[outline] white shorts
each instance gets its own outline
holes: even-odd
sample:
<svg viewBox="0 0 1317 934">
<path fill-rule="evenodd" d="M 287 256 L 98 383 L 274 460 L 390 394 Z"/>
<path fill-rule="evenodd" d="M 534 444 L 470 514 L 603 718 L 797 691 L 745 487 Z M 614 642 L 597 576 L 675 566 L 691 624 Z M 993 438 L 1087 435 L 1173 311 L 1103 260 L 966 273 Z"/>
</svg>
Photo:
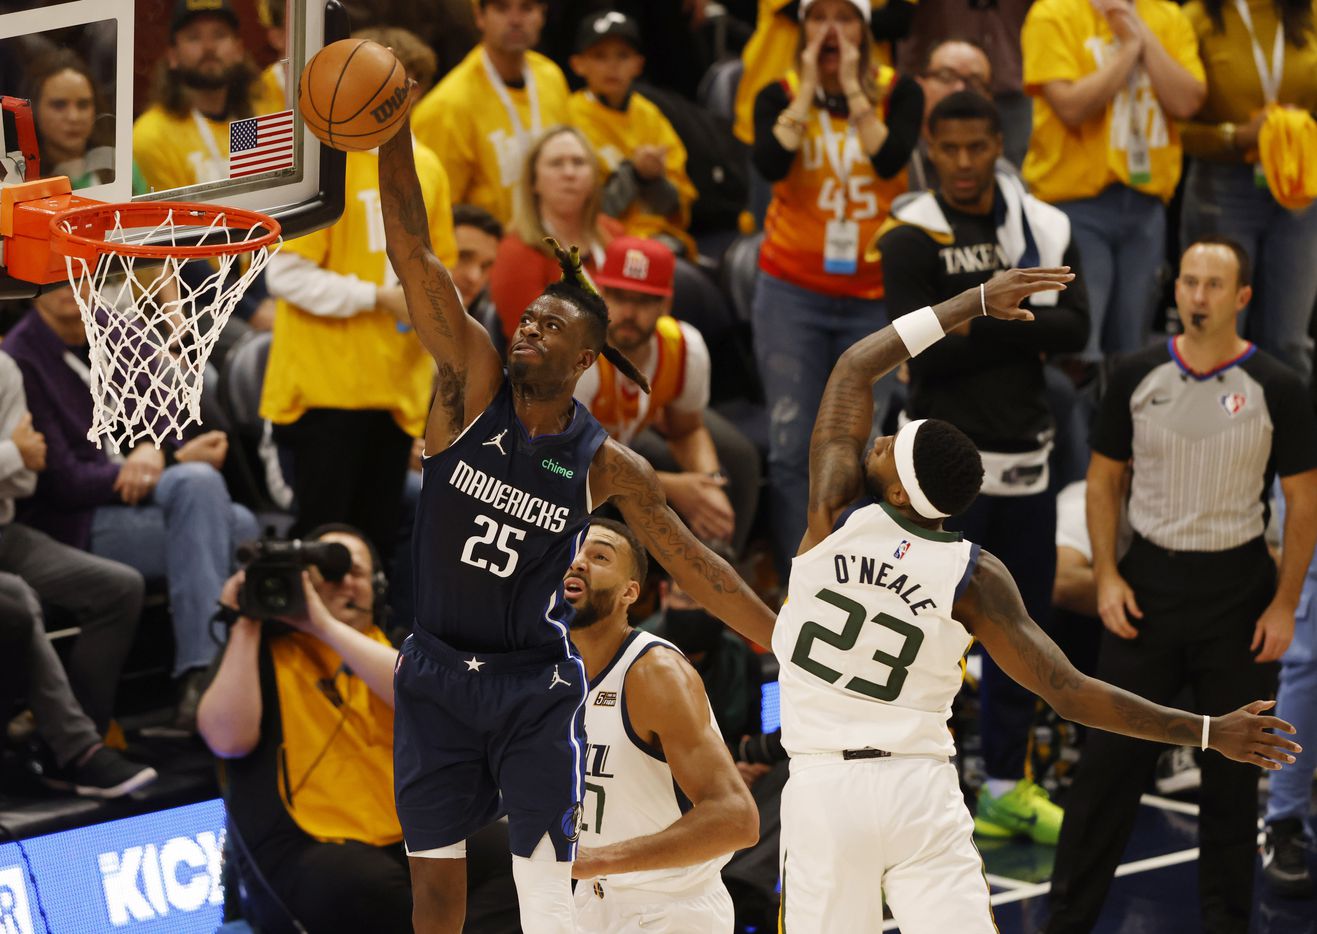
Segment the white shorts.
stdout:
<svg viewBox="0 0 1317 934">
<path fill-rule="evenodd" d="M 855 934 L 882 930 L 884 897 L 903 934 L 974 934 L 995 932 L 983 864 L 973 842 L 973 821 L 965 806 L 954 767 L 945 760 L 916 757 L 843 761 L 840 756 L 793 756 L 781 803 L 782 929 L 791 934 Z"/>
<path fill-rule="evenodd" d="M 577 934 L 732 934 L 734 927 L 734 908 L 729 893 L 719 879 L 692 895 L 680 894 L 669 896 L 660 893 L 608 891 L 605 886 L 604 898 L 597 897 L 592 880 L 583 880 L 577 884 L 575 893 Z"/>
</svg>

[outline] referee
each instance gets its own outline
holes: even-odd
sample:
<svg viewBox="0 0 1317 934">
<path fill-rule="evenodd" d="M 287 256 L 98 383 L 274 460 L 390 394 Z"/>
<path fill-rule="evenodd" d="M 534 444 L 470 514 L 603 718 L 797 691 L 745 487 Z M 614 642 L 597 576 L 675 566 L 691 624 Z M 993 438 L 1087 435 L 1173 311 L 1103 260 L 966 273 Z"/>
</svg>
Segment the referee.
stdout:
<svg viewBox="0 0 1317 934">
<path fill-rule="evenodd" d="M 1317 427 L 1300 377 L 1236 334 L 1236 317 L 1251 299 L 1249 257 L 1236 242 L 1207 237 L 1192 244 L 1183 256 L 1175 293 L 1185 333 L 1128 358 L 1115 371 L 1098 415 L 1088 476 L 1087 513 L 1104 632 L 1096 677 L 1165 704 L 1187 685 L 1197 712 L 1217 716 L 1274 691 L 1278 660 L 1293 636 L 1297 605 L 1317 532 Z M 1052 883 L 1049 934 L 1092 930 L 1118 864 L 1160 748 L 1096 730 L 1090 737 L 1067 802 Z M 1202 758 L 1199 879 L 1202 928 L 1207 932 L 1248 932 L 1257 838 L 1257 768 L 1208 754 Z M 1276 473 L 1288 504 L 1279 577 L 1262 537 L 1268 514 L 1264 495 Z M 1117 522 L 1127 473 L 1130 478 L 1129 515 L 1136 538 L 1117 564 Z"/>
</svg>

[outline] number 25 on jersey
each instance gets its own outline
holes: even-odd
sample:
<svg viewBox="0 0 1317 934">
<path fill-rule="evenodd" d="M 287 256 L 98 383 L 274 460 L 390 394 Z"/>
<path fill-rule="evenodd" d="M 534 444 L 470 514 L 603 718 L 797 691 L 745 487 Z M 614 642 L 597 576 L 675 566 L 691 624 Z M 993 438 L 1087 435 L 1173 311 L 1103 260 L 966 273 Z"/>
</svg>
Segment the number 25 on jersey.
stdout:
<svg viewBox="0 0 1317 934">
<path fill-rule="evenodd" d="M 524 540 L 526 532 L 511 525 L 504 525 L 485 515 L 477 515 L 474 523 L 480 531 L 466 540 L 461 556 L 461 562 L 486 570 L 498 577 L 507 578 L 513 574 L 519 559 L 519 553 L 512 547 L 512 543 Z"/>
</svg>

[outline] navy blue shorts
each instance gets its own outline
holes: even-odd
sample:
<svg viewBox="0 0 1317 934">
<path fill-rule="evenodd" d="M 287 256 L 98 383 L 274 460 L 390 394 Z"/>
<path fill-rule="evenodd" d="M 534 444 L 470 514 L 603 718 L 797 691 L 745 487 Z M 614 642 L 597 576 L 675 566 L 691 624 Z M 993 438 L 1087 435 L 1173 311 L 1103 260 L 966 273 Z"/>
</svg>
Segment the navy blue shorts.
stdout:
<svg viewBox="0 0 1317 934">
<path fill-rule="evenodd" d="M 464 840 L 504 813 L 508 816 L 511 853 L 528 858 L 546 833 L 551 836 L 559 862 L 575 859 L 584 781 L 584 703 L 588 692 L 583 663 L 562 644 L 503 654 L 461 653 L 426 633 L 416 631 L 404 642 L 395 673 L 394 767 L 396 808 L 409 852 L 438 849 Z"/>
</svg>

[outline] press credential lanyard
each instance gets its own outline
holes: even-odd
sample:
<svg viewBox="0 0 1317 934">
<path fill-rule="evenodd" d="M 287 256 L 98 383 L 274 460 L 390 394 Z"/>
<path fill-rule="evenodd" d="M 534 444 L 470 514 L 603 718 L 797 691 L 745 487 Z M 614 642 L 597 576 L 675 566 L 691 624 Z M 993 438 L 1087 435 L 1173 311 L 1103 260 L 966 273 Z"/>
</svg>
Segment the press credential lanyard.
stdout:
<svg viewBox="0 0 1317 934">
<path fill-rule="evenodd" d="M 1284 62 L 1284 31 L 1283 22 L 1278 19 L 1273 46 L 1271 68 L 1267 67 L 1255 30 L 1249 9 L 1245 0 L 1236 0 L 1235 6 L 1249 35 L 1253 55 L 1265 103 L 1270 104 L 1277 103 L 1283 74 Z M 1265 174 L 1260 162 L 1254 166 L 1254 181 L 1258 188 L 1267 188 Z"/>
<path fill-rule="evenodd" d="M 825 230 L 824 268 L 826 273 L 838 275 L 852 275 L 857 271 L 859 251 L 859 223 L 845 217 L 849 191 L 848 186 L 849 166 L 847 154 L 856 132 L 853 125 L 849 125 L 846 133 L 839 138 L 831 127 L 831 116 L 824 107 L 818 107 L 817 112 L 826 158 L 839 184 L 837 216 L 827 222 Z"/>
<path fill-rule="evenodd" d="M 494 67 L 486 49 L 482 49 L 482 61 L 487 76 L 505 110 L 511 124 L 514 137 L 517 141 L 520 151 L 524 153 L 530 138 L 538 136 L 542 128 L 542 124 L 536 83 L 532 72 L 528 65 L 523 64 L 522 77 L 527 94 L 531 118 L 531 125 L 529 134 L 522 122 L 518 111 L 503 80 Z M 504 184 L 512 184 L 505 179 Z M 520 158 L 517 162 L 519 168 Z"/>
<path fill-rule="evenodd" d="M 1129 130 L 1127 146 L 1127 163 L 1130 186 L 1135 187 L 1148 184 L 1151 180 L 1150 146 L 1144 122 L 1144 112 L 1138 105 L 1138 89 L 1144 74 L 1142 67 L 1137 67 L 1131 71 L 1127 84 L 1127 93 L 1129 112 Z"/>
</svg>

